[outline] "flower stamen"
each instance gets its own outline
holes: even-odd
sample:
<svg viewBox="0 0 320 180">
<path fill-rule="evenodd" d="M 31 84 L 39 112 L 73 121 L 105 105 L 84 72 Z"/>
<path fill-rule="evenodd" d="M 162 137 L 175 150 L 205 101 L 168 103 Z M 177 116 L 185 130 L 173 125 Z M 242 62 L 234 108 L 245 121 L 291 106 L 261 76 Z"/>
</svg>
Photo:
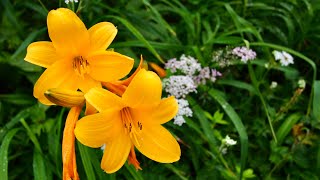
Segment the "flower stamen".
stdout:
<svg viewBox="0 0 320 180">
<path fill-rule="evenodd" d="M 120 111 L 121 117 L 126 133 L 128 133 L 132 141 L 138 146 L 140 146 L 139 140 L 142 138 L 139 136 L 140 132 L 142 129 L 142 124 L 139 120 L 136 127 L 132 118 L 132 116 L 129 107 L 125 107 Z"/>
<path fill-rule="evenodd" d="M 82 56 L 78 56 L 73 59 L 73 68 L 78 75 L 82 77 L 83 77 L 84 74 L 89 73 L 90 69 L 90 65 L 86 59 L 85 60 Z"/>
</svg>

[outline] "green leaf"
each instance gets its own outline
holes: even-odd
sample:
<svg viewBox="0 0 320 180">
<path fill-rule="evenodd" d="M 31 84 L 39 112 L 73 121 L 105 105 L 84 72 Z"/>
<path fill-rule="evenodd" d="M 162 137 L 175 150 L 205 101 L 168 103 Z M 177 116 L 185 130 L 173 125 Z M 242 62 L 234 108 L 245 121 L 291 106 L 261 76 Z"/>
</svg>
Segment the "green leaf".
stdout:
<svg viewBox="0 0 320 180">
<path fill-rule="evenodd" d="M 96 179 L 92 165 L 91 161 L 90 160 L 90 159 L 92 156 L 89 151 L 88 147 L 87 147 L 83 145 L 79 142 L 77 141 L 78 148 L 80 152 L 81 158 L 85 171 L 86 175 L 88 180 L 94 180 Z"/>
<path fill-rule="evenodd" d="M 296 124 L 299 119 L 300 119 L 302 115 L 299 113 L 294 113 L 296 114 L 292 114 L 287 118 L 286 119 L 279 128 L 277 132 L 276 133 L 277 138 L 279 145 L 281 144 L 287 135 L 288 135 L 292 128 L 294 124 Z"/>
<path fill-rule="evenodd" d="M 42 150 L 39 142 L 37 138 L 30 128 L 29 126 L 24 119 L 20 119 L 21 124 L 24 126 L 27 131 L 27 133 L 29 137 L 33 143 L 37 151 L 38 150 L 41 154 L 42 152 Z"/>
<path fill-rule="evenodd" d="M 43 156 L 39 151 L 35 150 L 34 149 L 33 160 L 33 166 L 34 180 L 47 180 L 46 170 L 45 163 Z"/>
<path fill-rule="evenodd" d="M 318 79 L 316 82 L 315 80 L 314 86 L 314 90 L 313 105 L 313 113 L 315 117 L 317 120 L 318 122 L 320 119 L 320 82 Z"/>
<path fill-rule="evenodd" d="M 125 163 L 125 166 L 126 168 L 132 176 L 132 179 L 137 180 L 143 180 L 143 178 L 140 172 L 135 169 L 133 165 L 128 165 L 128 163 Z"/>
<path fill-rule="evenodd" d="M 8 122 L 3 128 L 3 129 L 0 130 L 0 142 L 4 136 L 7 132 L 9 130 L 15 126 L 20 120 L 26 118 L 30 115 L 32 111 L 32 107 L 25 109 L 21 111 Z"/>
<path fill-rule="evenodd" d="M 163 59 L 160 56 L 157 52 L 143 36 L 130 22 L 125 19 L 122 18 L 117 16 L 108 16 L 106 17 L 111 17 L 118 20 L 124 25 L 128 28 L 128 30 L 132 32 L 134 36 L 142 42 L 143 42 L 146 48 L 149 49 L 150 52 L 162 63 L 164 63 Z"/>
<path fill-rule="evenodd" d="M 13 137 L 18 131 L 20 129 L 16 128 L 9 131 L 4 138 L 1 145 L 0 152 L 0 179 L 3 180 L 8 180 L 8 151 L 10 143 L 10 142 Z"/>
<path fill-rule="evenodd" d="M 210 145 L 210 147 L 214 149 L 217 145 L 216 139 L 215 138 L 211 127 L 212 127 L 209 120 L 208 119 L 205 114 L 205 111 L 198 105 L 194 99 L 189 98 L 188 100 L 192 106 L 193 112 L 198 119 L 199 119 L 201 126 L 208 141 Z"/>
<path fill-rule="evenodd" d="M 209 95 L 215 99 L 222 107 L 225 111 L 228 116 L 233 123 L 235 127 L 238 132 L 240 137 L 241 147 L 241 166 L 240 175 L 239 179 L 242 179 L 242 176 L 245 169 L 245 165 L 247 160 L 248 152 L 248 137 L 244 126 L 239 116 L 238 115 L 229 103 L 220 95 L 222 93 L 216 90 L 212 89 L 209 91 Z"/>
</svg>

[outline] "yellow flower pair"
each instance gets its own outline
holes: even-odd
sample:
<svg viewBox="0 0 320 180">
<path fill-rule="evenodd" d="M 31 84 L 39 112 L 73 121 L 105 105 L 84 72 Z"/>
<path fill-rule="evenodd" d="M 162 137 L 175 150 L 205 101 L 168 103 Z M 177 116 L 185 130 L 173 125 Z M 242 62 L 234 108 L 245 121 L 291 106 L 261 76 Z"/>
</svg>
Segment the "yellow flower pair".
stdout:
<svg viewBox="0 0 320 180">
<path fill-rule="evenodd" d="M 161 80 L 155 73 L 141 69 L 122 85 L 123 93 L 117 95 L 103 88 L 101 83 L 114 82 L 126 76 L 133 67 L 133 59 L 115 52 L 106 50 L 117 34 L 117 29 L 112 23 L 102 22 L 95 25 L 88 30 L 75 13 L 68 9 L 61 8 L 49 12 L 47 21 L 49 36 L 52 42 L 41 41 L 30 44 L 27 50 L 26 61 L 47 68 L 35 84 L 34 95 L 41 103 L 48 105 L 55 104 L 44 95 L 49 89 L 62 89 L 68 91 L 74 91 L 81 90 L 85 95 L 87 114 L 93 114 L 84 117 L 76 123 L 82 106 L 73 107 L 69 113 L 66 124 L 63 143 L 64 179 L 78 179 L 74 151 L 74 129 L 75 137 L 83 144 L 95 148 L 106 145 L 100 167 L 108 173 L 112 173 L 121 168 L 127 159 L 139 170 L 139 164 L 135 157 L 134 146 L 143 154 L 153 160 L 164 163 L 170 163 L 179 160 L 181 154 L 179 145 L 175 139 L 161 124 L 166 123 L 174 117 L 179 109 L 174 97 L 161 99 L 162 89 Z M 96 110 L 100 112 L 95 114 Z"/>
</svg>

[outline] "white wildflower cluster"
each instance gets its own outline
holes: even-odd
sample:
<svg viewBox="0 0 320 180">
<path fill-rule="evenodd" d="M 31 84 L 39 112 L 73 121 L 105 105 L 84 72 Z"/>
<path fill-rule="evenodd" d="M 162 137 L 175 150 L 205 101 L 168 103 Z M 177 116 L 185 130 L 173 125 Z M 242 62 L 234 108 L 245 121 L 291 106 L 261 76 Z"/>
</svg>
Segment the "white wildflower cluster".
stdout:
<svg viewBox="0 0 320 180">
<path fill-rule="evenodd" d="M 190 76 L 194 75 L 195 73 L 200 71 L 201 70 L 201 66 L 200 63 L 198 63 L 196 59 L 190 56 L 187 56 L 183 54 L 180 58 L 180 59 L 178 62 L 176 58 L 169 60 L 168 61 L 165 65 L 166 70 L 167 69 L 170 69 L 172 73 L 178 72 L 176 71 L 179 70 L 184 74 Z"/>
<path fill-rule="evenodd" d="M 184 116 L 192 117 L 192 111 L 189 107 L 188 101 L 184 99 L 188 94 L 193 92 L 197 92 L 197 87 L 201 84 L 205 84 L 209 80 L 215 82 L 217 77 L 223 75 L 215 69 L 211 69 L 208 67 L 202 68 L 198 60 L 190 56 L 187 56 L 183 54 L 178 61 L 176 58 L 168 60 L 168 61 L 165 65 L 165 69 L 169 69 L 173 73 L 178 75 L 173 75 L 163 80 L 163 87 L 166 92 L 170 95 L 175 96 L 178 100 L 179 112 L 174 118 L 174 124 L 181 126 L 185 121 Z"/>
<path fill-rule="evenodd" d="M 256 52 L 252 50 L 245 47 L 237 47 L 232 50 L 232 54 L 237 56 L 240 57 L 242 62 L 246 63 L 250 60 L 254 60 L 256 57 Z"/>
<path fill-rule="evenodd" d="M 185 98 L 187 94 L 188 94 L 192 92 L 197 92 L 196 89 L 197 88 L 192 78 L 188 76 L 178 75 L 172 75 L 174 76 L 170 76 L 170 77 L 163 80 L 163 84 L 164 88 L 167 93 L 176 97 L 177 98 Z"/>
<path fill-rule="evenodd" d="M 228 46 L 224 47 L 226 48 L 220 49 L 213 51 L 212 56 L 212 60 L 213 62 L 218 64 L 219 66 L 219 67 L 223 68 L 229 66 L 233 64 L 234 56 L 232 53 L 232 48 L 231 48 Z"/>
<path fill-rule="evenodd" d="M 231 146 L 233 146 L 237 144 L 237 141 L 236 141 L 232 139 L 227 135 L 226 136 L 224 139 L 222 139 L 221 147 L 220 145 L 219 149 L 222 154 L 226 154 L 227 152 L 227 148 Z"/>
<path fill-rule="evenodd" d="M 193 113 L 189 106 L 189 104 L 187 100 L 183 99 L 177 99 L 177 101 L 179 108 L 177 115 L 174 118 L 174 124 L 181 126 L 182 124 L 186 122 L 183 116 L 190 117 L 192 117 Z"/>
<path fill-rule="evenodd" d="M 290 64 L 294 64 L 294 60 L 293 62 L 294 59 L 290 54 L 284 51 L 276 51 L 276 50 L 272 52 L 274 56 L 275 60 L 279 60 L 282 67 L 283 66 L 288 66 Z"/>
<path fill-rule="evenodd" d="M 193 79 L 194 81 L 197 86 L 201 84 L 206 84 L 207 80 L 212 80 L 210 81 L 214 82 L 216 81 L 218 76 L 222 76 L 222 74 L 218 71 L 215 69 L 211 69 L 208 67 L 204 67 L 206 68 L 201 69 L 198 75 L 197 76 L 193 76 Z"/>
<path fill-rule="evenodd" d="M 78 3 L 78 0 L 65 0 L 65 3 L 68 4 L 70 2 Z"/>
</svg>

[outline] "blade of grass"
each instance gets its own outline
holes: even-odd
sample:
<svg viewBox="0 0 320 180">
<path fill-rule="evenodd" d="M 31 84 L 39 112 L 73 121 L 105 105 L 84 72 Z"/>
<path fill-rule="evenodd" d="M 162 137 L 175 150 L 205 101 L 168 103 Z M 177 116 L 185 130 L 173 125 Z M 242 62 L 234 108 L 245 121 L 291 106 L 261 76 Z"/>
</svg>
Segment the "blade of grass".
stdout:
<svg viewBox="0 0 320 180">
<path fill-rule="evenodd" d="M 25 109 L 21 111 L 6 124 L 0 131 L 0 140 L 1 142 L 4 136 L 7 132 L 9 130 L 15 126 L 20 120 L 28 117 L 29 116 L 30 116 L 32 109 L 32 107 Z"/>
<path fill-rule="evenodd" d="M 41 152 L 40 154 L 37 150 L 34 150 L 33 159 L 33 169 L 34 179 L 37 180 L 47 180 L 46 170 L 44 161 L 44 157 L 43 159 Z"/>
<path fill-rule="evenodd" d="M 138 171 L 133 167 L 135 166 L 129 165 L 127 164 L 129 163 L 125 163 L 125 167 L 129 172 L 131 174 L 133 179 L 136 180 L 143 180 L 143 178 L 139 171 Z"/>
<path fill-rule="evenodd" d="M 94 180 L 96 179 L 92 165 L 90 159 L 90 157 L 92 157 L 89 152 L 87 147 L 83 145 L 79 142 L 77 141 L 78 148 L 80 152 L 82 163 L 84 167 L 86 175 L 88 180 Z"/>
<path fill-rule="evenodd" d="M 239 179 L 242 179 L 243 173 L 244 172 L 248 154 L 248 138 L 247 133 L 243 124 L 239 116 L 238 115 L 229 103 L 220 95 L 222 93 L 216 90 L 212 89 L 209 91 L 209 95 L 215 99 L 221 106 L 229 117 L 230 119 L 233 123 L 238 133 L 239 133 L 241 145 L 241 168 L 240 172 Z"/>
<path fill-rule="evenodd" d="M 315 81 L 314 86 L 314 91 L 313 106 L 313 113 L 317 120 L 318 122 L 320 119 L 320 81 L 318 80 L 319 81 Z"/>
<path fill-rule="evenodd" d="M 37 151 L 38 150 L 41 154 L 43 153 L 39 142 L 37 138 L 34 133 L 33 133 L 28 125 L 24 119 L 20 119 L 21 124 L 24 126 L 27 131 L 27 133 L 30 139 L 33 143 Z"/>
<path fill-rule="evenodd" d="M 131 33 L 139 40 L 144 43 L 145 47 L 162 63 L 164 63 L 163 59 L 161 57 L 157 52 L 143 36 L 130 22 L 125 19 L 122 18 L 117 16 L 107 16 L 105 17 L 110 17 L 116 19 L 121 22 L 124 26 L 126 26 Z"/>
<path fill-rule="evenodd" d="M 183 175 L 183 171 L 181 171 L 171 164 L 165 164 L 166 169 L 167 168 L 176 174 L 180 179 L 184 180 L 188 180 L 188 178 L 187 178 Z"/>
<path fill-rule="evenodd" d="M 0 179 L 3 180 L 8 180 L 8 151 L 11 139 L 15 136 L 14 135 L 20 130 L 17 128 L 10 130 L 6 135 L 3 140 L 1 145 L 0 152 Z"/>
</svg>

